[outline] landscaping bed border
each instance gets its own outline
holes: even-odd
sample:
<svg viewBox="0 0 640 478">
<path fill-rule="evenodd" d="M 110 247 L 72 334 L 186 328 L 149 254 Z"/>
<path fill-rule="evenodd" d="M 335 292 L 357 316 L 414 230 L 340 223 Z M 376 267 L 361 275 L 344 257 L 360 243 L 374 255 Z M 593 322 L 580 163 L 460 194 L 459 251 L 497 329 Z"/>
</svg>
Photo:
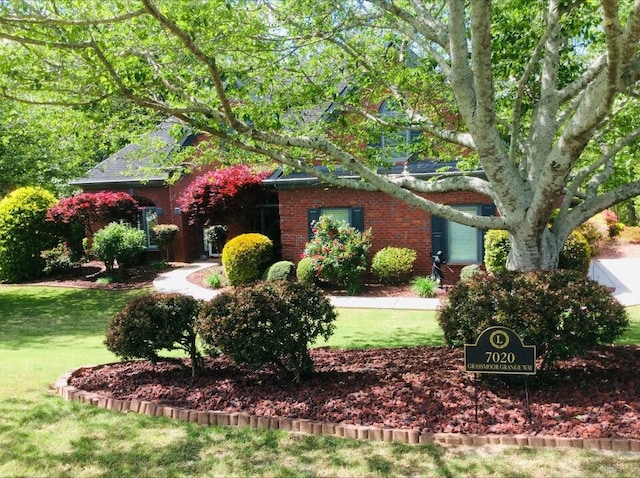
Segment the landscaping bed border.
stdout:
<svg viewBox="0 0 640 478">
<path fill-rule="evenodd" d="M 522 434 L 514 435 L 490 434 L 466 434 L 423 432 L 413 429 L 395 429 L 361 425 L 334 423 L 303 419 L 258 416 L 243 412 L 201 411 L 162 405 L 154 402 L 134 399 L 128 400 L 109 398 L 99 394 L 85 391 L 69 385 L 69 380 L 85 370 L 100 368 L 110 364 L 96 366 L 83 366 L 66 373 L 56 380 L 54 387 L 57 394 L 66 400 L 84 403 L 105 409 L 128 413 L 136 413 L 149 416 L 161 416 L 202 425 L 241 426 L 266 429 L 278 429 L 294 433 L 342 437 L 347 438 L 411 444 L 439 444 L 457 446 L 462 445 L 473 446 L 496 445 L 560 448 L 568 447 L 621 452 L 640 452 L 640 440 L 620 438 L 576 438 Z"/>
</svg>

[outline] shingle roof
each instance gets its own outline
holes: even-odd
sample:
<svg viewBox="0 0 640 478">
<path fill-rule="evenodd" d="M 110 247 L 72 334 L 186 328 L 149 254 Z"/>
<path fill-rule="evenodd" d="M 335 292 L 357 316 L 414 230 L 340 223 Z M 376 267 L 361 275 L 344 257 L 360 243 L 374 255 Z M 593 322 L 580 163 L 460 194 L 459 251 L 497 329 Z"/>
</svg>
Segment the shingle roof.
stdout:
<svg viewBox="0 0 640 478">
<path fill-rule="evenodd" d="M 87 176 L 71 182 L 72 185 L 84 187 L 109 187 L 118 186 L 151 185 L 164 184 L 168 177 L 168 173 L 154 171 L 153 156 L 159 154 L 168 155 L 178 146 L 187 146 L 196 135 L 187 135 L 181 141 L 176 141 L 170 133 L 174 125 L 183 124 L 180 120 L 174 117 L 170 117 L 159 124 L 155 130 L 142 135 L 139 140 L 126 146 L 110 156 L 88 171 Z"/>
<path fill-rule="evenodd" d="M 387 168 L 378 168 L 378 174 L 389 175 L 409 174 L 416 177 L 430 177 L 442 174 L 460 174 L 463 172 L 456 167 L 458 161 L 422 160 L 420 161 L 413 161 L 406 166 L 402 165 L 397 165 Z M 268 184 L 273 184 L 279 187 L 287 186 L 291 187 L 320 184 L 320 180 L 314 176 L 303 172 L 294 172 L 284 175 L 282 170 L 278 170 L 269 178 L 264 181 Z M 342 178 L 358 178 L 358 176 L 343 169 L 338 168 L 332 172 Z M 327 166 L 318 166 L 317 169 L 324 172 L 328 172 Z M 473 171 L 472 174 L 481 174 L 483 171 Z"/>
</svg>

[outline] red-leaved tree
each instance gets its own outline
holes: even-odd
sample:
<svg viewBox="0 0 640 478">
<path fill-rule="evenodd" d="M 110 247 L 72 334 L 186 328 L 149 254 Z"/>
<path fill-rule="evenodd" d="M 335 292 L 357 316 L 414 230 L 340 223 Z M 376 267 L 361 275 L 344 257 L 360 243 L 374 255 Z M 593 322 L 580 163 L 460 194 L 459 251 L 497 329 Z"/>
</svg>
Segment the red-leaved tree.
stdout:
<svg viewBox="0 0 640 478">
<path fill-rule="evenodd" d="M 246 226 L 251 217 L 257 203 L 263 199 L 265 191 L 262 181 L 268 176 L 268 172 L 257 172 L 245 165 L 238 165 L 208 172 L 196 177 L 183 192 L 178 201 L 183 213 L 188 215 L 190 223 L 212 224 L 217 221 L 229 223 L 233 223 L 242 228 Z"/>
<path fill-rule="evenodd" d="M 62 233 L 67 241 L 73 255 L 82 254 L 82 240 L 86 234 L 90 234 L 112 222 L 121 220 L 130 223 L 134 223 L 139 213 L 137 201 L 128 193 L 103 191 L 94 193 L 82 193 L 75 196 L 60 199 L 56 204 L 47 210 L 47 220 L 58 223 L 62 229 Z"/>
</svg>

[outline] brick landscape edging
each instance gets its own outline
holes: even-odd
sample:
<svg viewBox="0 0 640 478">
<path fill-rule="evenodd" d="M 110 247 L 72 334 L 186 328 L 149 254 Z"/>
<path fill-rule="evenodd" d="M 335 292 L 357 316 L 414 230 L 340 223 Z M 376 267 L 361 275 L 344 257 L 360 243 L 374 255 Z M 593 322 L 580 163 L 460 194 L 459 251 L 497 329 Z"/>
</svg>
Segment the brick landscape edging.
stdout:
<svg viewBox="0 0 640 478">
<path fill-rule="evenodd" d="M 633 439 L 587 438 L 574 438 L 520 434 L 516 435 L 442 433 L 423 432 L 413 429 L 389 429 L 370 426 L 324 422 L 305 419 L 266 417 L 253 415 L 243 412 L 201 411 L 167 406 L 153 402 L 134 399 L 126 400 L 110 398 L 94 393 L 85 391 L 69 385 L 69 379 L 85 370 L 102 367 L 81 367 L 63 375 L 54 384 L 57 394 L 67 400 L 85 403 L 101 408 L 151 416 L 161 416 L 203 425 L 244 426 L 253 428 L 276 429 L 297 433 L 334 436 L 355 439 L 364 439 L 413 444 L 475 445 L 502 445 L 540 447 L 568 447 L 601 450 L 640 452 L 640 440 Z"/>
</svg>

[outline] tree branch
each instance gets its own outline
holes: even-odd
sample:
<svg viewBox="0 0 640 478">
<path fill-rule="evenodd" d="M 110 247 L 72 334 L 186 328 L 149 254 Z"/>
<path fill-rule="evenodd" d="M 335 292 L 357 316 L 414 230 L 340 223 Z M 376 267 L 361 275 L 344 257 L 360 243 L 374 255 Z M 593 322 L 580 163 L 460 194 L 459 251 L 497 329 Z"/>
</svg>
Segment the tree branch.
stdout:
<svg viewBox="0 0 640 478">
<path fill-rule="evenodd" d="M 206 66 L 213 81 L 219 99 L 222 105 L 226 122 L 229 126 L 239 131 L 245 131 L 249 128 L 237 119 L 234 113 L 229 99 L 226 94 L 220 73 L 217 66 L 214 58 L 211 58 L 200 49 L 185 31 L 178 27 L 176 23 L 161 13 L 150 0 L 141 0 L 147 10 L 154 18 L 177 38 L 178 38 L 193 56 Z"/>
<path fill-rule="evenodd" d="M 85 20 L 65 20 L 53 18 L 23 17 L 15 17 L 11 16 L 5 17 L 0 17 L 0 24 L 11 25 L 41 25 L 48 26 L 52 25 L 57 26 L 89 26 L 115 24 L 141 16 L 147 13 L 145 9 L 139 9 L 137 10 L 113 17 L 101 19 L 97 18 Z"/>
</svg>

